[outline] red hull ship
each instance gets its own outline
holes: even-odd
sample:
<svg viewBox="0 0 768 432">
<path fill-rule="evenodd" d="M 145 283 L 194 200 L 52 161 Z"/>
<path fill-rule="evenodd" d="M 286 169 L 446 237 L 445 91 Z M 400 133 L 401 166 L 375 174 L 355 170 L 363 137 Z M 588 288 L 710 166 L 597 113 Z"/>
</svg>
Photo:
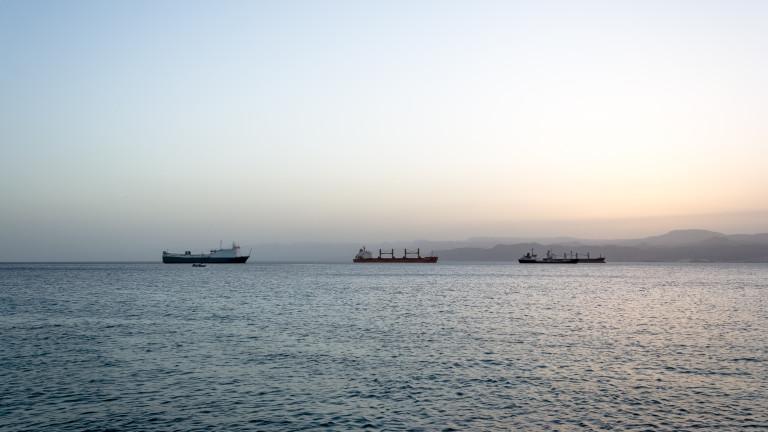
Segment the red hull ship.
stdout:
<svg viewBox="0 0 768 432">
<path fill-rule="evenodd" d="M 420 248 L 415 252 L 405 249 L 402 257 L 395 257 L 393 248 L 390 252 L 383 252 L 380 248 L 378 257 L 373 257 L 372 253 L 363 246 L 353 260 L 354 263 L 437 263 L 438 259 L 438 256 L 430 256 L 422 257 L 420 254 Z"/>
</svg>

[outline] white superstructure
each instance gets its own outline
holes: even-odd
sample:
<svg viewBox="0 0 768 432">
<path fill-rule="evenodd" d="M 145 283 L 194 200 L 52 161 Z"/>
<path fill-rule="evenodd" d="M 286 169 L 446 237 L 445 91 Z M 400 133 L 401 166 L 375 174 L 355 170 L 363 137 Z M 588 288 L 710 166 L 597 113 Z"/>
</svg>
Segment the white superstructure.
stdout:
<svg viewBox="0 0 768 432">
<path fill-rule="evenodd" d="M 371 252 L 367 250 L 364 245 L 364 247 L 360 249 L 358 253 L 355 257 L 355 259 L 369 259 L 373 258 L 373 256 Z"/>
<path fill-rule="evenodd" d="M 240 256 L 239 255 L 240 246 L 233 242 L 231 248 L 227 249 L 222 249 L 222 248 L 210 250 L 210 257 L 215 258 L 228 258 Z"/>
</svg>

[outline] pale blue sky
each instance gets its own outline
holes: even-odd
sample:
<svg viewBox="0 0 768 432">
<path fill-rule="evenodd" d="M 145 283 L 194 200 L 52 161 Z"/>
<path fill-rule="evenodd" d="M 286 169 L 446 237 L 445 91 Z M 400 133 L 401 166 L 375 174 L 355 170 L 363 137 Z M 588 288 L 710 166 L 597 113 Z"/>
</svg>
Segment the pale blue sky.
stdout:
<svg viewBox="0 0 768 432">
<path fill-rule="evenodd" d="M 531 235 L 645 235 L 664 226 L 635 226 L 601 233 L 595 218 L 626 218 L 756 212 L 768 210 L 768 87 L 768 2 L 751 1 L 290 2 L 82 2 L 0 1 L 0 245 L 0 261 L 49 249 L 75 257 L 98 241 L 104 250 L 121 246 L 142 258 L 156 253 L 156 247 L 190 247 L 232 237 L 244 242 L 311 240 L 357 241 L 528 234 L 525 221 L 556 220 L 586 221 L 575 225 L 552 224 L 570 232 L 546 232 L 541 223 L 531 224 Z M 762 217 L 741 218 L 739 225 L 714 217 L 693 219 L 701 227 L 745 232 L 768 231 Z"/>
</svg>

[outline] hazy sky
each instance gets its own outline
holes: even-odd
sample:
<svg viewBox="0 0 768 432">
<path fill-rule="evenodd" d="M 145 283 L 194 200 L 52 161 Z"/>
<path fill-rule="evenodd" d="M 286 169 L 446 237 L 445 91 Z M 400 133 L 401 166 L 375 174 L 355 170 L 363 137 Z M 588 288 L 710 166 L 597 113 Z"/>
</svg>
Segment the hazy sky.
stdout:
<svg viewBox="0 0 768 432">
<path fill-rule="evenodd" d="M 75 258 L 83 251 L 125 249 L 157 254 L 157 247 L 199 247 L 234 238 L 244 243 L 339 240 L 456 239 L 470 236 L 543 234 L 633 237 L 673 228 L 697 227 L 746 232 L 768 231 L 768 1 L 610 1 L 347 1 L 212 2 L 194 1 L 0 1 L 0 260 L 55 250 Z M 602 234 L 600 218 L 615 222 Z"/>
</svg>

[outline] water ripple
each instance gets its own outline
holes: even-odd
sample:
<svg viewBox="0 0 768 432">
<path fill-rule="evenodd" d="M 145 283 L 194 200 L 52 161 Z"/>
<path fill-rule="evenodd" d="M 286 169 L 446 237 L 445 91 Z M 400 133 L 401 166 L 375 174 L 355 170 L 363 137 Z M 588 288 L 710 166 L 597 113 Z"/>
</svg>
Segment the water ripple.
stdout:
<svg viewBox="0 0 768 432">
<path fill-rule="evenodd" d="M 199 430 L 226 431 L 249 430 L 594 430 L 768 429 L 768 337 L 768 269 L 763 265 L 663 264 L 545 267 L 510 265 L 365 266 L 343 265 L 257 265 L 192 267 L 143 264 L 1 265 L 0 273 L 0 430 Z"/>
</svg>

